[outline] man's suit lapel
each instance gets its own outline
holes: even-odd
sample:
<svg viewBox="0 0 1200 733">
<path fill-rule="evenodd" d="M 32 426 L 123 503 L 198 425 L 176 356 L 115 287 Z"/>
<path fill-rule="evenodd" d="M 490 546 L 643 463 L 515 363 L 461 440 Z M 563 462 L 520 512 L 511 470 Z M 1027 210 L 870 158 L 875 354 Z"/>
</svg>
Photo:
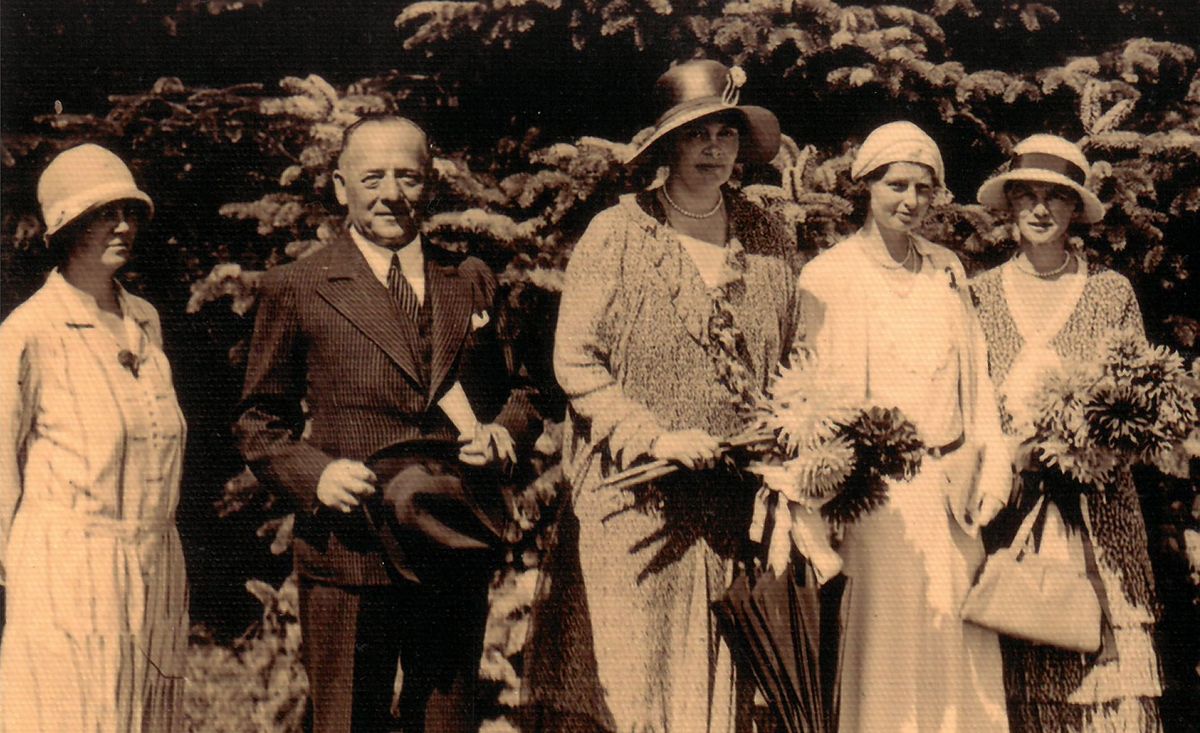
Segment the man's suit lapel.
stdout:
<svg viewBox="0 0 1200 733">
<path fill-rule="evenodd" d="M 391 297 L 374 276 L 362 255 L 346 234 L 330 245 L 332 257 L 326 272 L 326 279 L 317 285 L 317 293 L 390 357 L 418 387 L 424 388 L 424 381 L 421 377 L 420 358 L 417 348 L 418 334 L 416 326 L 410 319 L 401 316 Z"/>
<path fill-rule="evenodd" d="M 460 276 L 456 267 L 431 263 L 426 269 L 427 275 L 426 300 L 432 308 L 431 359 L 431 373 L 429 398 L 432 403 L 446 380 L 464 341 L 472 312 L 472 284 Z"/>
</svg>

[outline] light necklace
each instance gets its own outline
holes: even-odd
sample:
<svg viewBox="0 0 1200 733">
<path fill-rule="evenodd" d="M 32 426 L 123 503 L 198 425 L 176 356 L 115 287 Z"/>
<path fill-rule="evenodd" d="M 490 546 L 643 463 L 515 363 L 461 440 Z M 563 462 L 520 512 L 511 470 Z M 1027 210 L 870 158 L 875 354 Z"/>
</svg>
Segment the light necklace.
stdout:
<svg viewBox="0 0 1200 733">
<path fill-rule="evenodd" d="M 907 247 L 905 255 L 903 259 L 897 263 L 892 264 L 883 260 L 879 260 L 879 264 L 885 269 L 890 270 L 898 270 L 906 268 L 907 264 L 915 250 L 910 237 L 907 241 Z"/>
<path fill-rule="evenodd" d="M 1042 272 L 1035 269 L 1030 261 L 1028 266 L 1023 265 L 1023 261 L 1028 263 L 1028 258 L 1021 252 L 1014 258 L 1014 262 L 1018 270 L 1028 275 L 1045 280 L 1051 279 L 1065 272 L 1074 258 L 1070 252 L 1064 252 L 1064 258 L 1063 263 L 1050 271 Z"/>
<path fill-rule="evenodd" d="M 683 208 L 673 201 L 668 192 L 665 183 L 660 189 L 667 203 L 676 211 L 686 217 L 693 219 L 701 220 L 710 218 L 716 214 L 723 206 L 723 196 L 719 196 L 716 205 L 710 210 L 704 213 L 698 213 L 692 212 Z"/>
</svg>

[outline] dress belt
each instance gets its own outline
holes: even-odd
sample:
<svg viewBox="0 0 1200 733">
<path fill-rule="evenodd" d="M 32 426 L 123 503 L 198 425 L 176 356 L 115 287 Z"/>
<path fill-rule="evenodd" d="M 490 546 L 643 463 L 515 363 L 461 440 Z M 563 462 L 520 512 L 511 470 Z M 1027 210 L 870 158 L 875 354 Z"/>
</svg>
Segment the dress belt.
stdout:
<svg viewBox="0 0 1200 733">
<path fill-rule="evenodd" d="M 52 502 L 36 502 L 21 507 L 20 511 L 35 514 L 51 514 L 54 518 L 70 521 L 77 527 L 87 532 L 132 541 L 149 536 L 164 534 L 174 527 L 174 521 L 160 518 L 140 520 L 115 518 Z"/>
<path fill-rule="evenodd" d="M 935 459 L 939 459 L 961 448 L 965 443 L 965 434 L 960 433 L 960 435 L 952 441 L 944 445 L 936 447 L 930 447 L 926 448 L 926 453 Z"/>
</svg>

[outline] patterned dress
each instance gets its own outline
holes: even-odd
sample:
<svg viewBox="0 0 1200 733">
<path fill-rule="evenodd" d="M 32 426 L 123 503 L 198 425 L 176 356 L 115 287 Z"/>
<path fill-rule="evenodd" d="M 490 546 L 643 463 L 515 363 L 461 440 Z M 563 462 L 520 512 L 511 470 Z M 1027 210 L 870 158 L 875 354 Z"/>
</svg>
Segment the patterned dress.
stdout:
<svg viewBox="0 0 1200 733">
<path fill-rule="evenodd" d="M 710 290 L 653 196 L 628 196 L 595 218 L 570 259 L 556 334 L 555 373 L 570 399 L 563 463 L 573 502 L 562 514 L 537 601 L 528 675 L 542 719 L 533 728 L 641 733 L 729 733 L 736 722 L 733 665 L 708 606 L 729 583 L 730 560 L 748 528 L 754 490 L 722 471 L 685 472 L 633 491 L 602 490 L 603 478 L 647 456 L 653 439 L 665 431 L 696 427 L 723 438 L 741 433 L 748 419 L 735 408 L 738 373 L 755 389 L 764 389 L 770 373 L 791 347 L 796 319 L 795 271 L 788 262 L 792 244 L 781 224 L 736 194 L 729 194 L 728 284 Z M 716 358 L 722 324 L 730 321 L 744 338 L 737 361 Z"/>
<path fill-rule="evenodd" d="M 1114 626 L 1115 652 L 1099 662 L 1094 655 L 1084 655 L 1007 638 L 1001 639 L 1011 728 L 1017 732 L 1068 731 L 1152 732 L 1161 730 L 1157 701 L 1161 691 L 1158 663 L 1153 644 L 1156 602 L 1145 529 L 1135 487 L 1127 474 L 1098 499 L 1088 498 L 1098 564 Z M 1062 360 L 1084 360 L 1094 357 L 1095 350 L 1111 329 L 1144 330 L 1131 284 L 1122 275 L 1097 267 L 1056 281 L 1070 291 L 1065 300 L 1044 311 L 1043 333 L 1037 333 L 1038 323 L 1019 327 L 1021 305 L 1013 303 L 1014 280 L 1028 277 L 1011 262 L 980 275 L 970 284 L 988 344 L 990 373 L 1002 398 L 1013 402 L 1005 381 L 1033 350 L 1046 349 Z M 1019 432 L 1010 419 L 1004 427 L 1011 436 Z M 1007 414 L 1020 413 L 1022 405 L 1013 404 Z M 1028 510 L 1029 501 L 1017 509 Z"/>
<path fill-rule="evenodd" d="M 104 323 L 96 303 L 54 271 L 44 286 L 0 325 L 0 565 L 7 588 L 7 622 L 0 647 L 0 730 L 8 733 L 85 731 L 89 733 L 162 732 L 181 730 L 188 622 L 184 558 L 174 519 L 178 501 L 185 428 L 161 345 L 158 316 L 148 302 L 119 291 L 126 337 L 121 343 Z"/>
</svg>

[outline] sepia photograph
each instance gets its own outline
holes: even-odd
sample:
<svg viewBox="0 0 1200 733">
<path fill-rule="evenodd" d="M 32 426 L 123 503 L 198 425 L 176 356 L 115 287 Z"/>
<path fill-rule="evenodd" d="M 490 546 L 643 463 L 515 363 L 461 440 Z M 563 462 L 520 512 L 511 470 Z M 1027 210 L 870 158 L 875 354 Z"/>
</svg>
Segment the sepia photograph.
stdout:
<svg viewBox="0 0 1200 733">
<path fill-rule="evenodd" d="M 1187 733 L 1200 730 L 1200 26 L 1195 0 L 358 0 L 4 0 L 0 23 L 0 733 Z"/>
</svg>

